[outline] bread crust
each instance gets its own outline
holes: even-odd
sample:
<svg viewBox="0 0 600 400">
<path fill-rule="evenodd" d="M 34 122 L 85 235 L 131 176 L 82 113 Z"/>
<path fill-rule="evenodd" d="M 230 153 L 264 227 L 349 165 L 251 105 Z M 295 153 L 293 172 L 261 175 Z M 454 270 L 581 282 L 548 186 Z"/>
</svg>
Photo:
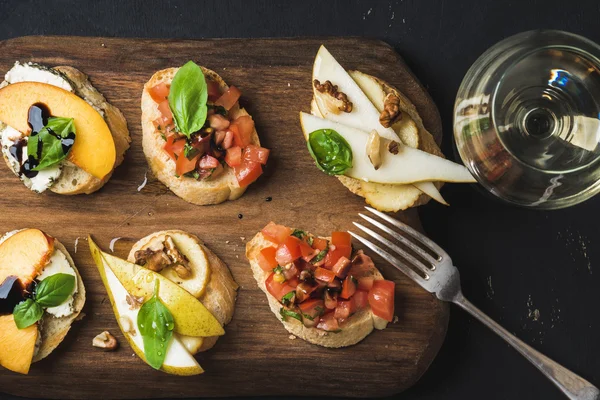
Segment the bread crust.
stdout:
<svg viewBox="0 0 600 400">
<path fill-rule="evenodd" d="M 175 194 L 188 202 L 198 205 L 208 205 L 221 203 L 228 200 L 234 200 L 242 196 L 247 188 L 238 186 L 233 169 L 226 165 L 222 174 L 216 178 L 200 181 L 186 177 L 176 177 L 175 163 L 166 153 L 163 149 L 165 142 L 152 122 L 161 116 L 157 104 L 150 96 L 149 89 L 160 83 L 170 84 L 179 68 L 169 68 L 156 72 L 144 86 L 141 99 L 143 140 L 142 140 L 143 150 L 152 173 Z M 219 83 L 222 92 L 229 87 L 217 73 L 201 66 L 206 77 Z M 237 103 L 230 111 L 230 115 L 234 118 L 244 115 L 250 115 L 242 108 Z M 251 135 L 251 143 L 260 147 L 260 142 L 256 128 Z"/>
<path fill-rule="evenodd" d="M 55 237 L 54 242 L 55 249 L 63 252 L 67 260 L 76 273 L 77 277 L 77 292 L 74 296 L 74 301 L 73 305 L 74 313 L 68 316 L 57 318 L 46 312 L 41 321 L 41 335 L 42 339 L 39 350 L 33 358 L 32 362 L 37 362 L 43 359 L 52 353 L 64 339 L 69 331 L 73 322 L 79 318 L 86 299 L 86 292 L 84 284 L 80 274 L 71 256 L 62 243 L 59 242 Z"/>
<path fill-rule="evenodd" d="M 135 262 L 135 252 L 150 247 L 155 243 L 164 241 L 166 235 L 184 235 L 194 240 L 202 249 L 206 255 L 210 271 L 210 277 L 205 291 L 198 298 L 202 303 L 224 327 L 231 321 L 234 313 L 238 286 L 234 280 L 228 267 L 219 257 L 204 245 L 204 244 L 197 236 L 181 230 L 165 230 L 152 233 L 141 239 L 134 244 L 128 256 L 128 261 Z M 219 336 L 204 338 L 202 345 L 199 350 L 200 352 L 208 350 L 215 345 Z"/>
<path fill-rule="evenodd" d="M 368 306 L 350 317 L 342 326 L 341 332 L 336 333 L 324 331 L 315 327 L 309 328 L 305 326 L 302 322 L 292 318 L 288 318 L 284 321 L 281 321 L 286 330 L 295 336 L 314 344 L 326 347 L 335 348 L 345 347 L 353 345 L 361 341 L 373 331 L 374 327 L 373 314 Z M 280 311 L 282 304 L 273 296 L 267 290 L 265 282 L 270 273 L 264 271 L 258 264 L 258 254 L 264 248 L 273 246 L 273 243 L 269 241 L 259 231 L 246 246 L 246 256 L 250 264 L 255 279 L 260 289 L 265 293 L 271 310 L 276 316 L 278 320 L 281 320 Z M 377 279 L 384 279 L 380 272 L 375 267 L 356 277 L 371 276 Z"/>
</svg>

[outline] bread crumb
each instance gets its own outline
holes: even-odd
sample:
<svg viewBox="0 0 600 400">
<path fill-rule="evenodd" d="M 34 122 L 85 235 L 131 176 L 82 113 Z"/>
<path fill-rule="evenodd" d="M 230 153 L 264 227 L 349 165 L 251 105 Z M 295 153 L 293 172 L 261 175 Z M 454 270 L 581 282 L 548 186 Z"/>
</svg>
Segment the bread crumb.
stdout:
<svg viewBox="0 0 600 400">
<path fill-rule="evenodd" d="M 83 319 L 86 315 L 86 313 L 82 312 L 75 318 L 75 321 L 79 321 Z"/>
<path fill-rule="evenodd" d="M 241 241 L 245 241 L 245 237 L 240 237 Z"/>
<path fill-rule="evenodd" d="M 137 355 L 134 353 L 133 352 L 132 357 L 135 357 Z"/>
<path fill-rule="evenodd" d="M 295 340 L 296 338 L 296 336 L 292 335 L 290 335 L 289 338 L 291 340 Z"/>
<path fill-rule="evenodd" d="M 289 83 L 286 85 L 289 87 L 292 85 Z"/>
<path fill-rule="evenodd" d="M 392 323 L 397 323 L 399 319 L 398 316 L 394 316 Z"/>
<path fill-rule="evenodd" d="M 106 47 L 105 43 L 103 43 L 102 42 L 101 47 Z"/>
<path fill-rule="evenodd" d="M 231 242 L 228 240 L 226 240 L 225 243 L 228 244 Z"/>
<path fill-rule="evenodd" d="M 239 255 L 235 255 L 237 256 L 235 257 L 239 259 Z"/>
</svg>

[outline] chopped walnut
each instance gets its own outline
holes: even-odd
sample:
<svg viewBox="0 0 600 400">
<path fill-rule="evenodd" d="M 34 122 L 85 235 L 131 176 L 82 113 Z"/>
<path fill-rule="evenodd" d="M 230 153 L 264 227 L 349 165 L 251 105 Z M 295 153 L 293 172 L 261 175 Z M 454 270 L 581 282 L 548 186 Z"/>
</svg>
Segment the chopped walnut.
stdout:
<svg viewBox="0 0 600 400">
<path fill-rule="evenodd" d="M 172 262 L 166 253 L 161 248 L 160 250 L 144 249 L 135 252 L 135 263 L 153 271 L 158 272 L 162 271 L 163 269 L 172 264 Z"/>
<path fill-rule="evenodd" d="M 129 306 L 129 310 L 134 310 L 140 308 L 144 301 L 144 297 L 143 296 L 139 297 L 133 296 L 129 294 L 126 297 L 126 301 Z"/>
<path fill-rule="evenodd" d="M 390 141 L 388 144 L 388 150 L 390 153 L 395 155 L 399 153 L 399 143 L 395 141 Z"/>
<path fill-rule="evenodd" d="M 315 88 L 318 92 L 330 95 L 332 97 L 337 100 L 338 100 L 337 105 L 338 110 L 343 112 L 350 113 L 353 108 L 353 103 L 349 101 L 348 97 L 345 93 L 338 91 L 338 86 L 333 84 L 328 80 L 321 84 L 319 80 L 315 79 L 313 82 Z"/>
<path fill-rule="evenodd" d="M 166 234 L 164 244 L 166 253 L 173 263 L 173 268 L 180 278 L 185 279 L 189 278 L 191 275 L 191 269 L 189 265 L 189 261 L 186 256 L 181 253 L 177 248 L 171 236 L 167 235 Z"/>
<path fill-rule="evenodd" d="M 92 345 L 95 347 L 100 348 L 106 351 L 112 351 L 117 349 L 118 345 L 116 338 L 107 331 L 104 331 L 93 339 Z"/>
<path fill-rule="evenodd" d="M 384 101 L 384 109 L 381 113 L 379 119 L 380 124 L 386 128 L 392 127 L 391 126 L 402 118 L 402 114 L 400 108 L 400 101 L 399 97 L 389 92 Z"/>
</svg>

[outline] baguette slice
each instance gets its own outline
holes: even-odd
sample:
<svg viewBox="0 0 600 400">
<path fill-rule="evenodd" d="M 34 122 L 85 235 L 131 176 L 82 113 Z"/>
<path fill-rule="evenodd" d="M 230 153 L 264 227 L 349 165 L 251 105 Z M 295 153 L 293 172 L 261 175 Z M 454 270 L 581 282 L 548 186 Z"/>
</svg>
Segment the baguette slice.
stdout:
<svg viewBox="0 0 600 400">
<path fill-rule="evenodd" d="M 135 262 L 135 252 L 148 248 L 154 248 L 162 243 L 167 235 L 172 237 L 179 251 L 189 259 L 193 275 L 183 283 L 176 275 L 170 273 L 170 268 L 163 270 L 162 274 L 180 285 L 198 298 L 223 326 L 229 323 L 233 316 L 238 286 L 225 263 L 209 249 L 202 242 L 198 237 L 181 230 L 166 230 L 153 233 L 141 239 L 134 244 L 128 256 L 128 261 Z M 215 345 L 219 337 L 191 338 L 181 336 L 180 338 L 192 354 L 208 350 Z M 209 269 L 209 278 L 204 290 L 200 292 L 193 292 L 185 288 L 186 282 L 200 279 L 200 269 L 204 267 L 204 260 L 198 260 L 204 253 Z"/>
<path fill-rule="evenodd" d="M 149 89 L 160 83 L 170 84 L 179 68 L 168 68 L 155 73 L 145 85 L 142 94 L 141 104 L 142 112 L 143 150 L 150 168 L 155 176 L 175 194 L 188 202 L 198 205 L 205 205 L 218 204 L 228 200 L 235 200 L 242 196 L 247 187 L 239 187 L 233 169 L 226 165 L 222 174 L 215 178 L 200 181 L 187 177 L 176 177 L 176 164 L 163 149 L 165 141 L 153 123 L 161 115 L 158 109 L 158 105 L 149 94 Z M 218 82 L 222 93 L 230 88 L 217 73 L 201 66 L 206 79 Z M 236 118 L 243 115 L 250 115 L 237 104 L 229 111 L 232 118 Z M 258 134 L 255 129 L 251 137 L 251 143 L 260 147 Z"/>
<path fill-rule="evenodd" d="M 116 150 L 116 158 L 113 170 L 123 162 L 125 153 L 129 147 L 131 140 L 126 121 L 120 110 L 107 102 L 105 98 L 91 83 L 87 75 L 75 68 L 68 66 L 58 66 L 51 69 L 57 71 L 71 83 L 76 94 L 97 109 L 104 113 L 104 118 L 112 134 Z M 101 180 L 93 176 L 67 160 L 63 165 L 61 174 L 57 181 L 49 188 L 52 192 L 65 195 L 90 194 L 100 189 L 112 176 L 112 172 Z M 13 164 L 4 156 L 5 162 L 17 177 L 20 171 L 14 169 Z M 5 80 L 0 87 L 7 85 Z"/>
<path fill-rule="evenodd" d="M 292 318 L 288 318 L 282 322 L 285 329 L 290 333 L 313 344 L 331 348 L 337 348 L 351 346 L 361 341 L 372 332 L 374 328 L 381 329 L 385 328 L 386 323 L 372 313 L 368 305 L 354 314 L 341 326 L 341 332 L 336 333 L 324 331 L 315 327 L 308 328 L 301 322 Z M 280 310 L 282 305 L 277 299 L 268 292 L 265 282 L 270 273 L 263 270 L 258 264 L 258 255 L 263 248 L 272 247 L 273 243 L 267 240 L 260 231 L 246 246 L 246 256 L 249 261 L 255 279 L 260 289 L 266 294 L 271 311 L 276 315 L 277 319 L 281 320 Z M 356 274 L 356 278 L 370 276 L 377 280 L 384 279 L 379 271 L 374 267 Z"/>
<path fill-rule="evenodd" d="M 378 78 L 355 70 L 347 71 L 379 111 L 382 110 L 386 94 L 392 93 L 400 99 L 400 108 L 402 112 L 402 118 L 392 126 L 405 145 L 422 150 L 440 157 L 444 157 L 431 133 L 426 130 L 416 108 L 408 98 L 395 88 Z M 394 212 L 427 204 L 431 198 L 413 185 L 396 185 L 367 182 L 342 175 L 337 175 L 338 180 L 353 193 L 364 198 L 368 204 L 381 211 Z M 311 114 L 321 116 L 314 98 L 311 104 Z M 438 190 L 443 186 L 443 182 L 434 182 Z"/>
</svg>

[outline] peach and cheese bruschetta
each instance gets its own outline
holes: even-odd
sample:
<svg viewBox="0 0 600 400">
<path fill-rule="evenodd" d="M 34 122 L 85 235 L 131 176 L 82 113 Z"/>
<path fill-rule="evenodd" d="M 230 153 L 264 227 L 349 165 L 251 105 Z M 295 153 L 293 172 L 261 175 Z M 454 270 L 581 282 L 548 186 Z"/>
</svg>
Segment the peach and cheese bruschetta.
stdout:
<svg viewBox="0 0 600 400">
<path fill-rule="evenodd" d="M 3 157 L 12 172 L 19 177 L 28 188 L 39 193 L 49 190 L 58 194 L 71 195 L 96 192 L 107 182 L 115 168 L 122 163 L 130 142 L 130 136 L 124 116 L 117 108 L 107 102 L 103 95 L 94 88 L 86 75 L 73 67 L 61 66 L 50 68 L 31 62 L 17 63 L 6 73 L 4 81 L 0 85 L 0 133 Z"/>
<path fill-rule="evenodd" d="M 23 375 L 28 373 L 32 362 L 40 361 L 49 355 L 64 339 L 74 321 L 78 319 L 85 302 L 86 292 L 82 279 L 71 257 L 65 247 L 56 239 L 37 229 L 23 229 L 6 233 L 0 240 L 0 366 Z"/>
<path fill-rule="evenodd" d="M 143 150 L 153 174 L 178 196 L 191 203 L 199 205 L 215 204 L 239 198 L 250 184 L 262 174 L 262 167 L 267 162 L 269 150 L 261 147 L 252 117 L 239 104 L 240 91 L 234 86 L 228 86 L 218 74 L 191 61 L 180 68 L 169 68 L 156 72 L 144 86 L 141 105 L 142 109 Z"/>
<path fill-rule="evenodd" d="M 266 295 L 272 312 L 280 318 L 286 330 L 294 335 L 314 344 L 335 348 L 353 345 L 365 338 L 374 328 L 383 330 L 394 317 L 394 303 L 395 283 L 384 279 L 369 256 L 360 250 L 353 253 L 350 234 L 346 232 L 333 232 L 331 237 L 318 237 L 304 231 L 287 227 L 270 222 L 246 245 L 246 254 L 258 285 Z"/>
</svg>

